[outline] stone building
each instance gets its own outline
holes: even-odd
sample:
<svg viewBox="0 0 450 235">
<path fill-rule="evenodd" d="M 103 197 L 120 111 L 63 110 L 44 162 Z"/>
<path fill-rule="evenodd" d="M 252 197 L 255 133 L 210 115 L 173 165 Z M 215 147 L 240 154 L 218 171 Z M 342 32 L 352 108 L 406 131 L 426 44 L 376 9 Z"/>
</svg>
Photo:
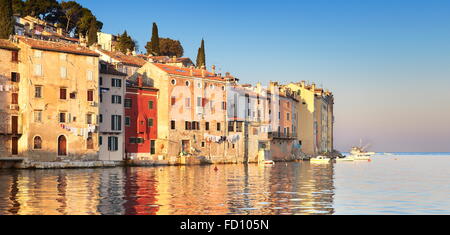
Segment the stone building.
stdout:
<svg viewBox="0 0 450 235">
<path fill-rule="evenodd" d="M 298 104 L 299 115 L 298 124 L 298 139 L 301 144 L 301 148 L 303 152 L 309 155 L 317 155 L 323 153 L 332 152 L 334 149 L 334 139 L 333 135 L 334 127 L 334 118 L 333 114 L 334 104 L 334 99 L 332 93 L 327 91 L 325 93 L 322 89 L 318 89 L 315 84 L 308 84 L 304 81 L 297 83 L 292 83 L 285 86 L 298 93 L 300 97 L 300 101 Z"/>
<path fill-rule="evenodd" d="M 135 81 L 127 81 L 126 94 L 124 105 L 125 107 L 125 138 L 126 158 L 130 160 L 159 160 L 156 149 L 156 143 L 158 136 L 158 125 L 159 121 L 157 116 L 158 112 L 158 90 L 150 85 L 147 79 L 145 82 L 140 75 Z"/>
<path fill-rule="evenodd" d="M 158 102 L 158 139 L 156 143 L 156 155 L 171 162 L 184 161 L 185 156 L 194 156 L 188 160 L 196 157 L 218 163 L 242 162 L 243 161 L 228 153 L 228 149 L 233 147 L 228 140 L 226 90 L 229 83 L 227 79 L 205 69 L 185 68 L 149 62 L 142 67 L 132 79 L 136 79 L 139 75 L 152 86 L 159 89 Z"/>
<path fill-rule="evenodd" d="M 20 80 L 19 65 L 19 49 L 15 44 L 8 40 L 0 39 L 0 157 L 9 157 L 18 155 L 18 142 L 22 134 L 21 123 L 21 119 L 19 107 L 19 84 Z"/>
<path fill-rule="evenodd" d="M 23 134 L 19 141 L 19 155 L 33 160 L 44 161 L 83 159 L 98 159 L 98 133 L 97 118 L 99 114 L 99 97 L 98 93 L 99 77 L 99 54 L 77 44 L 72 44 L 39 40 L 23 37 L 18 37 L 18 45 L 20 49 L 19 60 L 19 71 L 21 75 L 19 97 L 19 105 Z"/>
<path fill-rule="evenodd" d="M 131 54 L 124 54 L 120 52 L 114 51 L 109 51 L 101 49 L 96 49 L 96 52 L 100 54 L 100 59 L 113 65 L 117 71 L 127 74 L 127 79 L 136 73 L 139 68 L 140 68 L 147 63 L 147 61 L 139 57 L 135 56 L 130 53 Z"/>
<path fill-rule="evenodd" d="M 124 104 L 126 85 L 126 81 L 125 79 L 127 75 L 116 70 L 113 65 L 103 61 L 100 61 L 100 72 L 99 83 L 100 87 L 99 91 L 100 101 L 100 114 L 99 119 L 100 137 L 99 141 L 100 149 L 99 160 L 117 161 L 122 161 L 124 158 L 125 139 L 124 124 Z"/>
</svg>

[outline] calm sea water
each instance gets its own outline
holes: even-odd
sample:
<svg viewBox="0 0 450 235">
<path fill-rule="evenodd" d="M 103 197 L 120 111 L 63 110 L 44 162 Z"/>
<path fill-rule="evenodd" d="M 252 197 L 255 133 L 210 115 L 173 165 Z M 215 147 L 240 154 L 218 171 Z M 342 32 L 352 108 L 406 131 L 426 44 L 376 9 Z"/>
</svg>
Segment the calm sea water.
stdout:
<svg viewBox="0 0 450 235">
<path fill-rule="evenodd" d="M 210 166 L 145 168 L 86 169 L 80 170 L 0 170 L 0 214 L 19 215 L 39 214 L 60 215 L 98 214 L 115 215 L 174 215 L 220 214 L 259 215 L 324 214 L 328 215 L 341 214 L 450 214 L 450 154 L 401 154 L 376 157 L 370 162 L 347 162 L 324 165 L 315 165 L 307 162 L 299 163 L 281 163 L 274 166 L 243 165 L 229 165 L 219 166 L 217 172 Z"/>
</svg>

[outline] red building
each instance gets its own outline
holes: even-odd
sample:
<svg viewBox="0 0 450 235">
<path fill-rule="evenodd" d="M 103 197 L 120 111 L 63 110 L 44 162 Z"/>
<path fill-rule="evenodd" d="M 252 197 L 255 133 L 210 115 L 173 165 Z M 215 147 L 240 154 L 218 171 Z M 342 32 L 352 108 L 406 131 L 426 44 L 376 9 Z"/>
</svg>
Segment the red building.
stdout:
<svg viewBox="0 0 450 235">
<path fill-rule="evenodd" d="M 127 89 L 124 103 L 125 109 L 125 151 L 128 159 L 137 159 L 148 160 L 155 159 L 157 134 L 157 103 L 158 89 L 155 88 L 149 85 L 149 82 L 143 82 L 143 79 L 139 77 L 136 82 L 130 81 L 127 82 Z"/>
</svg>

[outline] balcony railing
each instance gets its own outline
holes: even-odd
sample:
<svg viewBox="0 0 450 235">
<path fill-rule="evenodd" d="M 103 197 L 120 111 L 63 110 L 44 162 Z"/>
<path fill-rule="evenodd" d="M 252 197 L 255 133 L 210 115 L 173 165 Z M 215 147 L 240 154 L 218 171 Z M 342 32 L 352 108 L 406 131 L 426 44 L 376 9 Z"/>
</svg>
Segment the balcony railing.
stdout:
<svg viewBox="0 0 450 235">
<path fill-rule="evenodd" d="M 275 132 L 269 132 L 268 134 L 268 138 L 273 139 L 295 139 L 297 138 L 297 134 L 295 133 L 291 133 Z"/>
<path fill-rule="evenodd" d="M 16 127 L 13 128 L 11 124 L 7 125 L 0 125 L 0 135 L 22 135 L 22 129 L 20 125 Z"/>
</svg>

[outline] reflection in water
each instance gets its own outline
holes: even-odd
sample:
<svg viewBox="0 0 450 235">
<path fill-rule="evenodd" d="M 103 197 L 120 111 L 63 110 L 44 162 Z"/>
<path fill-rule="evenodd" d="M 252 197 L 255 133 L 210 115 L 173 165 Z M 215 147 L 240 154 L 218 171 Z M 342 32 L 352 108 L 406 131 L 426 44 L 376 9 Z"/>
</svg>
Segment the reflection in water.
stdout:
<svg viewBox="0 0 450 235">
<path fill-rule="evenodd" d="M 130 168 L 29 171 L 0 170 L 0 214 L 23 215 L 35 214 L 50 215 L 96 214 L 119 215 L 140 215 L 179 214 L 183 215 L 202 214 L 240 214 L 244 215 L 261 214 L 334 214 L 333 199 L 334 194 L 333 181 L 334 170 L 333 165 L 323 165 L 313 166 L 308 163 L 281 163 L 274 166 L 243 165 L 222 165 L 217 172 L 210 166 L 149 168 Z"/>
</svg>

